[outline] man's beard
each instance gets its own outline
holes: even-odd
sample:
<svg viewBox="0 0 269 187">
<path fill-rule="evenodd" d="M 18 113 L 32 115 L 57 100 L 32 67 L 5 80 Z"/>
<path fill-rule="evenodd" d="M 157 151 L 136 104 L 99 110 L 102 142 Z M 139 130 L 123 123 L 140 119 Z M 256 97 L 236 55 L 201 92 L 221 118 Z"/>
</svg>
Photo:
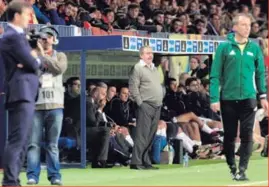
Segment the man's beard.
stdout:
<svg viewBox="0 0 269 187">
<path fill-rule="evenodd" d="M 75 91 L 71 89 L 68 90 L 70 96 L 72 97 L 76 97 L 80 95 L 80 89 L 79 91 Z"/>
</svg>

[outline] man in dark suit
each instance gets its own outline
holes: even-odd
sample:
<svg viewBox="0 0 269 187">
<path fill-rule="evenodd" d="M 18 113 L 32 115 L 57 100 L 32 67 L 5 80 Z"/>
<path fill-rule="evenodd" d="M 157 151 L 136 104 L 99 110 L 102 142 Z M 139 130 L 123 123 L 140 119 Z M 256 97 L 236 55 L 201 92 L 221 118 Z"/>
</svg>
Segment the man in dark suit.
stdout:
<svg viewBox="0 0 269 187">
<path fill-rule="evenodd" d="M 6 75 L 5 80 L 6 86 L 5 90 L 6 94 L 6 106 L 9 113 L 8 122 L 9 122 L 8 127 L 9 128 L 8 135 L 8 141 L 5 148 L 4 157 L 4 175 L 2 183 L 3 186 L 20 186 L 19 174 L 22 167 L 26 152 L 28 138 L 30 134 L 35 107 L 35 101 L 37 96 L 39 85 L 39 80 L 37 72 L 42 66 L 40 57 L 39 59 L 37 49 L 31 49 L 23 30 L 28 27 L 29 18 L 31 10 L 31 6 L 23 1 L 12 1 L 9 5 L 7 9 L 8 26 L 1 40 L 1 45 L 0 50 L 3 61 L 5 65 Z"/>
<path fill-rule="evenodd" d="M 92 154 L 92 168 L 103 168 L 107 167 L 106 163 L 108 156 L 109 145 L 109 141 L 111 125 L 108 121 L 104 112 L 103 112 L 106 102 L 107 85 L 104 83 L 99 83 L 96 88 L 93 89 L 90 95 L 91 96 L 87 98 L 87 113 L 86 117 L 87 125 L 87 144 L 88 144 Z"/>
</svg>

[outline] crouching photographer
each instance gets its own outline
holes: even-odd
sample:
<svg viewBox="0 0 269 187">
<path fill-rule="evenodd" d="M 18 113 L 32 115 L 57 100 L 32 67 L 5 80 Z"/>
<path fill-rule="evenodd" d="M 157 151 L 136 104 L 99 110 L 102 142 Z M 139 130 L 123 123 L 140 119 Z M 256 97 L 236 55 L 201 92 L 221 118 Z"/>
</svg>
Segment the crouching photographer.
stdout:
<svg viewBox="0 0 269 187">
<path fill-rule="evenodd" d="M 40 146 L 42 141 L 45 145 L 47 166 L 48 178 L 52 185 L 62 185 L 61 179 L 59 159 L 58 141 L 62 127 L 64 100 L 64 89 L 62 79 L 63 79 L 63 75 L 67 68 L 67 58 L 65 54 L 61 52 L 58 52 L 52 48 L 58 44 L 58 31 L 51 26 L 46 26 L 41 28 L 38 32 L 33 31 L 29 33 L 28 41 L 31 47 L 39 53 L 42 57 L 42 63 L 44 63 L 46 68 L 41 73 L 39 80 L 40 84 L 38 98 L 36 102 L 36 106 L 30 140 L 28 147 L 27 160 L 27 171 L 28 185 L 33 185 L 39 183 L 40 167 L 40 152 L 41 148 Z M 43 128 L 45 131 L 45 136 L 42 140 L 43 134 Z"/>
</svg>

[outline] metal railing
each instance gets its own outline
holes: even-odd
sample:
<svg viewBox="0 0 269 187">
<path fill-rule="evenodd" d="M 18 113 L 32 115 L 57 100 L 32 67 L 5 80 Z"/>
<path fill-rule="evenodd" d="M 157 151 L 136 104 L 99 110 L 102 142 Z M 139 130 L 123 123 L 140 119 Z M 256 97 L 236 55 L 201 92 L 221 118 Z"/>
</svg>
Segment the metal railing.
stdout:
<svg viewBox="0 0 269 187">
<path fill-rule="evenodd" d="M 95 34 L 90 29 L 80 28 L 76 26 L 55 25 L 54 25 L 52 26 L 59 32 L 59 36 L 62 37 L 82 36 L 91 36 Z M 114 32 L 118 34 L 116 35 L 122 35 L 127 34 L 128 36 L 131 32 L 133 34 L 131 35 L 138 36 L 143 37 L 143 36 L 147 37 L 160 38 L 169 38 L 172 33 L 160 33 L 162 32 L 154 33 L 150 33 L 150 34 L 146 31 L 140 31 L 118 30 L 115 29 Z M 203 40 L 214 40 L 218 41 L 219 40 L 225 40 L 225 37 L 218 36 L 204 35 L 202 37 Z M 27 30 L 25 31 L 27 32 L 31 30 L 32 29 L 39 29 L 46 25 L 38 24 L 31 24 Z M 7 26 L 7 22 L 0 22 L 0 28 L 2 27 L 5 31 L 5 29 Z M 186 40 L 188 38 L 192 38 L 190 34 L 183 34 L 186 36 Z M 259 43 L 260 42 L 256 39 L 251 39 L 255 42 Z M 107 33 L 107 35 L 110 35 L 110 33 Z"/>
</svg>

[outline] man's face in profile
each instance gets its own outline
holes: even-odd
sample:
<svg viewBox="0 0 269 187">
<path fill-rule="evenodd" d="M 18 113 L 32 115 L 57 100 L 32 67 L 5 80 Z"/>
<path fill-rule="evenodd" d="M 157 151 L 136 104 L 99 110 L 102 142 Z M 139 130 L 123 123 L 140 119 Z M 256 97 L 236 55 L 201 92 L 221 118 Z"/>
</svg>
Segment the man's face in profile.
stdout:
<svg viewBox="0 0 269 187">
<path fill-rule="evenodd" d="M 73 83 L 71 87 L 71 92 L 76 95 L 79 95 L 81 90 L 81 84 L 80 80 L 75 80 L 77 81 L 73 81 Z"/>
<path fill-rule="evenodd" d="M 22 12 L 21 14 L 17 13 L 15 15 L 15 22 L 19 23 L 17 24 L 19 25 L 24 29 L 28 27 L 29 21 L 31 17 L 30 17 L 32 13 L 32 10 L 29 8 L 24 8 L 23 7 Z"/>
<path fill-rule="evenodd" d="M 128 101 L 129 95 L 129 89 L 127 88 L 122 88 L 120 93 L 120 97 L 121 101 L 126 102 Z"/>
<path fill-rule="evenodd" d="M 99 92 L 97 100 L 99 101 L 104 100 L 106 100 L 107 92 L 107 88 L 99 87 L 98 86 L 98 90 Z"/>
</svg>

